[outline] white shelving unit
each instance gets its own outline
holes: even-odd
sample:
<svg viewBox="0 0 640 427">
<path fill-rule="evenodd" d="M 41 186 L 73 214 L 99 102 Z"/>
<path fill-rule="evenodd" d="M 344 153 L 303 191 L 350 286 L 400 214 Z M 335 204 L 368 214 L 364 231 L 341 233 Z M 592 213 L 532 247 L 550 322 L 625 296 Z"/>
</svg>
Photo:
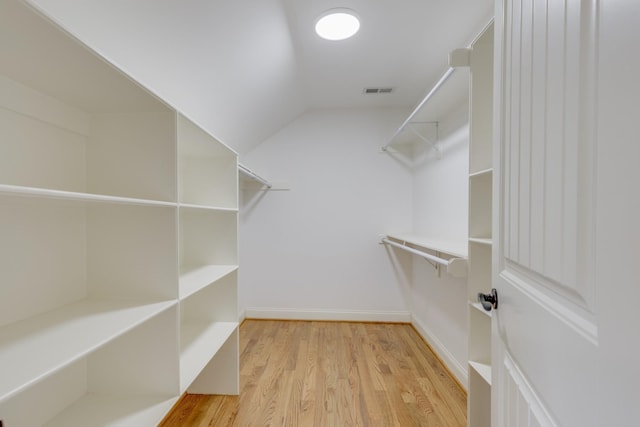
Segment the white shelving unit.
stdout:
<svg viewBox="0 0 640 427">
<path fill-rule="evenodd" d="M 180 318 L 180 390 L 204 394 L 237 394 L 239 390 L 237 288 L 237 273 L 238 253 L 237 242 L 238 182 L 237 159 L 235 153 L 220 144 L 211 144 L 211 137 L 187 120 L 179 120 L 178 125 L 179 144 L 178 159 L 178 170 L 180 186 L 179 217 L 179 255 L 180 275 L 179 284 Z M 225 359 L 221 363 L 211 364 L 213 354 Z M 217 182 L 234 183 L 235 185 L 218 186 Z M 224 353 L 219 350 L 227 348 Z"/>
<path fill-rule="evenodd" d="M 236 154 L 49 20 L 31 4 L 17 0 L 0 0 L 0 236 L 0 420 L 6 426 L 156 425 L 185 391 L 238 394 L 237 249 L 238 179 Z"/>
<path fill-rule="evenodd" d="M 469 239 L 468 246 L 469 264 L 468 287 L 469 326 L 468 349 L 469 353 L 468 410 L 468 426 L 473 427 L 489 427 L 491 423 L 491 312 L 487 312 L 477 300 L 478 292 L 489 293 L 491 289 L 492 243 L 492 181 L 493 177 L 492 160 L 493 151 L 492 116 L 493 76 L 493 24 L 490 24 L 468 49 L 470 76 L 470 139 L 469 180 Z"/>
</svg>

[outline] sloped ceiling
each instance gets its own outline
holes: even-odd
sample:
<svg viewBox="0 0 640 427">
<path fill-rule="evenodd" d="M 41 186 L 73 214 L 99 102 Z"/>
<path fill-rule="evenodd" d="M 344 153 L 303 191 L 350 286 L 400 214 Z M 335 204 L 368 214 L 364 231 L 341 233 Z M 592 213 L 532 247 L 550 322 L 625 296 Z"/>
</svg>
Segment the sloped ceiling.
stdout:
<svg viewBox="0 0 640 427">
<path fill-rule="evenodd" d="M 445 69 L 447 54 L 452 49 L 465 46 L 490 18 L 493 0 L 109 0 L 30 0 L 39 8 L 73 34 L 234 148 L 242 155 L 310 108 L 379 107 L 413 107 Z M 346 7 L 356 10 L 362 21 L 361 31 L 353 38 L 342 42 L 328 42 L 317 37 L 313 32 L 314 21 L 324 11 L 335 7 Z M 382 95 L 363 95 L 363 89 L 370 86 L 394 87 L 394 93 Z"/>
<path fill-rule="evenodd" d="M 493 1 L 479 0 L 284 0 L 288 15 L 306 100 L 311 107 L 369 107 L 373 106 L 398 107 L 413 107 L 446 70 L 448 53 L 453 49 L 467 46 L 492 17 Z M 339 7 L 349 8 L 357 12 L 361 20 L 361 29 L 353 38 L 339 42 L 329 42 L 316 36 L 313 29 L 315 21 L 325 10 Z M 391 87 L 395 90 L 390 94 L 378 95 L 363 95 L 364 87 Z"/>
</svg>

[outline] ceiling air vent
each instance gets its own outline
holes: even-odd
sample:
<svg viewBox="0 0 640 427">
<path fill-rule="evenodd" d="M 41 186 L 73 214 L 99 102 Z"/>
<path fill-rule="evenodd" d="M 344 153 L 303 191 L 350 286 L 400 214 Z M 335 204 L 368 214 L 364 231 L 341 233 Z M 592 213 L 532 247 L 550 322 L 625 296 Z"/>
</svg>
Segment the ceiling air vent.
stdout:
<svg viewBox="0 0 640 427">
<path fill-rule="evenodd" d="M 393 89 L 388 87 L 386 88 L 365 88 L 363 92 L 365 94 L 385 94 L 392 93 Z"/>
</svg>

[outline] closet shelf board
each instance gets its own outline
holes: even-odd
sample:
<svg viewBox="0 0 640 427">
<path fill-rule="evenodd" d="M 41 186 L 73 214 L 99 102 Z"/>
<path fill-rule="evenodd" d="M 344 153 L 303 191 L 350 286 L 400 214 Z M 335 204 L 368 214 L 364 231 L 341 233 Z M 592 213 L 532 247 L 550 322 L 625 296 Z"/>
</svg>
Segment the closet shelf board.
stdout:
<svg viewBox="0 0 640 427">
<path fill-rule="evenodd" d="M 237 265 L 207 265 L 193 268 L 185 267 L 181 268 L 180 281 L 180 299 L 183 300 L 193 294 L 228 275 L 239 268 Z"/>
<path fill-rule="evenodd" d="M 180 203 L 179 207 L 183 209 L 204 210 L 216 211 L 233 212 L 238 212 L 238 208 L 234 207 L 227 207 L 213 206 L 196 204 L 192 204 Z"/>
<path fill-rule="evenodd" d="M 486 383 L 490 386 L 491 384 L 491 365 L 483 363 L 473 361 L 469 361 L 470 370 L 472 369 L 479 374 Z"/>
<path fill-rule="evenodd" d="M 218 322 L 196 321 L 186 321 L 181 327 L 180 382 L 180 390 L 185 391 L 211 359 L 239 326 L 239 322 Z"/>
<path fill-rule="evenodd" d="M 489 168 L 470 173 L 470 178 L 474 178 L 483 176 L 487 176 L 493 173 L 493 168 Z"/>
<path fill-rule="evenodd" d="M 431 238 L 414 234 L 402 233 L 387 234 L 389 238 L 425 248 L 431 250 L 451 255 L 455 257 L 464 258 L 468 258 L 468 244 L 465 240 L 460 241 Z"/>
<path fill-rule="evenodd" d="M 492 240 L 491 238 L 487 238 L 473 237 L 474 238 L 469 238 L 469 242 L 474 243 L 491 246 L 492 244 Z"/>
<path fill-rule="evenodd" d="M 143 206 L 176 207 L 176 203 L 152 200 L 131 198 L 97 194 L 73 192 L 47 189 L 0 184 L 0 196 L 9 196 L 30 198 L 40 198 L 81 203 L 95 203 L 118 204 Z"/>
<path fill-rule="evenodd" d="M 89 425 L 97 425 L 127 427 L 137 427 L 158 424 L 166 414 L 178 400 L 178 396 L 154 396 L 124 395 L 118 396 L 88 393 L 45 425 L 45 427 L 83 427 Z"/>
<path fill-rule="evenodd" d="M 476 302 L 470 301 L 469 304 L 473 308 L 489 318 L 493 317 L 492 316 L 492 311 L 486 311 L 479 302 Z"/>
<path fill-rule="evenodd" d="M 5 326 L 0 329 L 0 401 L 7 399 L 20 391 L 92 352 L 104 344 L 112 340 L 176 304 L 175 301 L 149 303 L 100 300 L 84 300 L 37 316 Z"/>
</svg>

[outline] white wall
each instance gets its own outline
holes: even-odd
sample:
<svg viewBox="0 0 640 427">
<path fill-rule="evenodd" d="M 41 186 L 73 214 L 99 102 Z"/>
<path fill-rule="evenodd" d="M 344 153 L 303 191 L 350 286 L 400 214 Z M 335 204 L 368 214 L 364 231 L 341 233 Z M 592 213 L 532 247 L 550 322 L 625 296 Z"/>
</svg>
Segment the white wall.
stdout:
<svg viewBox="0 0 640 427">
<path fill-rule="evenodd" d="M 291 191 L 274 191 L 263 193 L 244 192 L 240 216 L 240 254 L 241 258 L 239 307 L 250 317 L 306 318 L 409 321 L 409 304 L 406 298 L 406 280 L 398 283 L 394 263 L 390 262 L 384 246 L 377 244 L 377 235 L 388 230 L 411 227 L 411 171 L 379 151 L 406 115 L 406 110 L 378 109 L 348 109 L 344 110 L 317 110 L 306 113 L 248 154 L 245 159 L 246 166 L 273 181 L 287 181 Z"/>
<path fill-rule="evenodd" d="M 245 153 L 306 109 L 298 79 L 295 53 L 288 27 L 287 18 L 280 0 L 263 0 L 256 2 L 239 2 L 231 0 L 183 0 L 177 1 L 131 0 L 32 0 L 43 10 L 70 32 L 241 154 Z M 278 108 L 273 108 L 274 99 L 278 101 Z"/>
<path fill-rule="evenodd" d="M 243 191 L 240 218 L 240 250 L 241 264 L 239 294 L 240 311 L 249 317 L 311 319 L 410 320 L 438 353 L 461 383 L 466 383 L 467 340 L 467 278 L 454 278 L 444 272 L 439 276 L 433 267 L 421 258 L 376 244 L 378 234 L 390 231 L 414 231 L 429 236 L 466 241 L 468 234 L 468 113 L 465 105 L 447 121 L 440 124 L 442 158 L 437 159 L 433 151 L 427 150 L 411 165 L 379 150 L 406 115 L 407 111 L 385 109 L 319 110 L 308 112 L 248 154 L 244 160 L 249 167 L 279 185 L 288 184 L 292 190 L 263 192 Z"/>
<path fill-rule="evenodd" d="M 469 148 L 468 125 L 468 107 L 463 105 L 460 110 L 446 121 L 440 123 L 441 145 L 441 159 L 436 158 L 434 150 L 427 151 L 423 157 L 418 160 L 413 176 L 413 208 L 414 232 L 424 235 L 450 240 L 466 241 L 468 234 L 468 164 Z M 462 384 L 466 384 L 467 348 L 468 325 L 467 320 L 467 278 L 455 278 L 444 272 L 438 277 L 436 270 L 426 261 L 418 257 L 413 257 L 412 284 L 410 292 L 410 307 L 413 317 L 413 323 L 446 363 L 452 372 Z"/>
</svg>

